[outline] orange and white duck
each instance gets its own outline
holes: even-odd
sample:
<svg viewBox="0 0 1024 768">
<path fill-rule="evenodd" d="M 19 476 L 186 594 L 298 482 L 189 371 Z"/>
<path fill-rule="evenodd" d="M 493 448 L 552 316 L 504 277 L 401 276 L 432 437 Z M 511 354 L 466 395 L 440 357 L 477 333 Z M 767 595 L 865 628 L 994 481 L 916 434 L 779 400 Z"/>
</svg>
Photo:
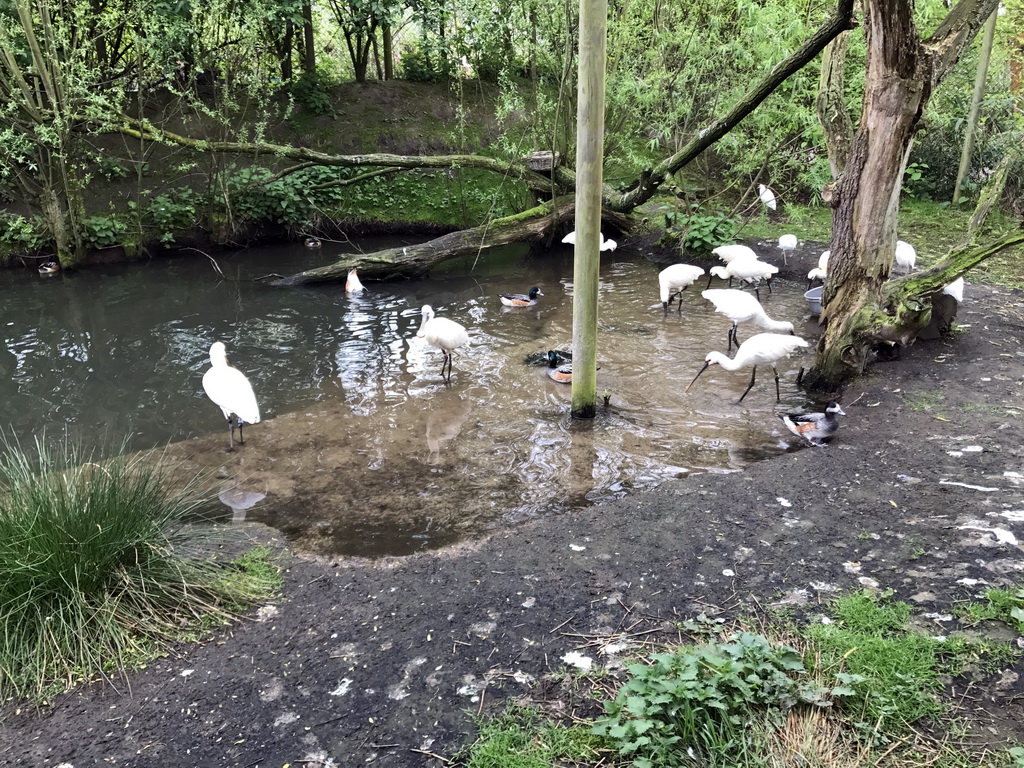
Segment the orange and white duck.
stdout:
<svg viewBox="0 0 1024 768">
<path fill-rule="evenodd" d="M 37 271 L 41 274 L 54 274 L 60 271 L 60 266 L 58 262 L 54 260 L 50 260 L 40 264 Z"/>
<path fill-rule="evenodd" d="M 319 248 L 323 245 L 319 238 L 311 236 L 309 236 L 304 239 L 304 247 L 312 249 Z"/>
<path fill-rule="evenodd" d="M 529 307 L 537 305 L 539 296 L 545 295 L 540 291 L 538 287 L 532 287 L 528 294 L 500 294 L 499 297 L 503 306 L 516 307 Z"/>
<path fill-rule="evenodd" d="M 558 353 L 551 349 L 548 353 L 548 361 L 547 374 L 552 380 L 562 383 L 572 383 L 572 364 L 559 364 L 559 360 Z"/>
<path fill-rule="evenodd" d="M 838 403 L 831 400 L 826 406 L 824 413 L 792 414 L 786 414 L 780 415 L 781 420 L 792 433 L 807 440 L 812 446 L 825 447 L 824 439 L 829 438 L 835 434 L 839 427 L 837 415 L 846 415 Z"/>
</svg>

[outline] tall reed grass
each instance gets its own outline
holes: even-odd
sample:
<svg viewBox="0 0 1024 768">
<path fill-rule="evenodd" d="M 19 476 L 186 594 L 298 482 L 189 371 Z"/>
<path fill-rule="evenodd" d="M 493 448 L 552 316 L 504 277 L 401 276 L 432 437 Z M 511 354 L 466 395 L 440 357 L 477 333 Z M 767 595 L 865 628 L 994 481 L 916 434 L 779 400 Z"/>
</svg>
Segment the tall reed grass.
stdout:
<svg viewBox="0 0 1024 768">
<path fill-rule="evenodd" d="M 103 459 L 66 441 L 53 444 L 37 438 L 33 452 L 11 442 L 0 441 L 0 639 L 0 701 L 23 697 L 38 703 L 80 681 L 117 674 L 127 667 L 151 657 L 163 644 L 230 617 L 234 611 L 274 593 L 276 569 L 249 569 L 212 558 L 217 529 L 190 523 L 190 519 L 210 498 L 200 477 L 173 483 L 169 466 L 139 455 Z"/>
</svg>

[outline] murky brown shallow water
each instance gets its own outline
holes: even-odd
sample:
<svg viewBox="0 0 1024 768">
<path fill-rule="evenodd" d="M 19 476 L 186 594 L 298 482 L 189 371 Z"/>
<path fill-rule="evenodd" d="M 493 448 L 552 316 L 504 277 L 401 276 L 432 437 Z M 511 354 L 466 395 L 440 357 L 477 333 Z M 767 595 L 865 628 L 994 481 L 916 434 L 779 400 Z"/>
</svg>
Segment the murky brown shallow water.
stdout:
<svg viewBox="0 0 1024 768">
<path fill-rule="evenodd" d="M 294 248 L 258 248 L 218 261 L 231 279 L 221 282 L 205 259 L 162 261 L 41 279 L 26 271 L 2 275 L 4 342 L 0 399 L 11 431 L 24 441 L 46 424 L 66 428 L 86 441 L 116 440 L 130 432 L 134 449 L 187 440 L 173 450 L 200 467 L 220 466 L 225 488 L 267 495 L 249 509 L 234 513 L 281 528 L 300 546 L 315 552 L 367 555 L 396 554 L 435 547 L 534 517 L 620 495 L 688 472 L 737 470 L 794 442 L 775 414 L 806 403 L 794 380 L 809 353 L 781 362 L 782 403 L 776 403 L 770 367 L 759 372 L 759 381 L 741 405 L 735 403 L 749 381 L 749 371 L 707 370 L 688 395 L 682 392 L 711 349 L 724 350 L 728 323 L 692 288 L 684 294 L 683 313 L 663 316 L 657 291 L 657 266 L 625 248 L 603 257 L 598 390 L 610 394 L 610 405 L 591 422 L 573 422 L 568 415 L 571 387 L 553 382 L 527 356 L 571 345 L 571 253 L 566 247 L 541 256 L 514 249 L 452 264 L 428 281 L 368 284 L 366 294 L 349 299 L 338 285 L 299 290 L 274 289 L 251 278 L 331 260 L 339 247 L 327 245 L 317 254 Z M 229 457 L 221 413 L 205 398 L 200 384 L 210 342 L 224 340 L 234 363 L 250 377 L 260 401 L 265 422 L 245 430 L 249 445 Z M 441 353 L 415 336 L 423 303 L 468 327 L 471 345 L 456 352 L 451 385 L 440 379 Z M 802 297 L 803 285 L 779 283 L 762 301 L 773 318 L 791 320 L 805 336 L 817 332 Z M 501 306 L 497 293 L 526 291 L 535 284 L 545 293 L 538 307 L 512 311 Z"/>
</svg>

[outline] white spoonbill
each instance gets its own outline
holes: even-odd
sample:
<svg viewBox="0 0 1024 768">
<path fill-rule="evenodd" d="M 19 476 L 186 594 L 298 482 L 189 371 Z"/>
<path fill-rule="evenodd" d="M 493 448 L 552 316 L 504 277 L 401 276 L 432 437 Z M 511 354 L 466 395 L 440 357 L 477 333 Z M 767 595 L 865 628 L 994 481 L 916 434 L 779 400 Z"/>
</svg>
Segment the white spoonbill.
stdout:
<svg viewBox="0 0 1024 768">
<path fill-rule="evenodd" d="M 424 339 L 431 345 L 441 349 L 444 356 L 442 367 L 442 376 L 448 383 L 451 379 L 452 357 L 453 350 L 469 342 L 469 336 L 464 326 L 446 318 L 436 317 L 434 311 L 430 305 L 424 305 L 421 310 L 422 320 L 421 325 L 416 335 Z M 447 378 L 444 374 L 447 366 Z"/>
<path fill-rule="evenodd" d="M 234 450 L 234 433 L 236 422 L 239 432 L 239 444 L 244 445 L 242 429 L 244 423 L 258 423 L 260 419 L 259 407 L 252 387 L 246 376 L 231 365 L 228 360 L 225 345 L 221 342 L 214 342 L 209 351 L 211 366 L 204 374 L 202 383 L 205 393 L 222 411 L 229 424 L 229 452 Z"/>
<path fill-rule="evenodd" d="M 899 240 L 896 242 L 895 256 L 896 265 L 902 268 L 909 274 L 915 267 L 917 255 L 913 246 L 905 241 Z"/>
<path fill-rule="evenodd" d="M 777 202 L 775 194 L 770 188 L 763 184 L 759 184 L 758 187 L 760 201 L 771 210 L 776 210 L 777 206 Z"/>
<path fill-rule="evenodd" d="M 827 276 L 828 262 L 830 255 L 830 250 L 825 250 L 820 255 L 817 267 L 808 271 L 808 290 L 815 279 L 824 282 Z"/>
<path fill-rule="evenodd" d="M 748 366 L 752 367 L 752 376 L 747 388 L 737 402 L 741 402 L 754 385 L 757 365 L 770 364 L 773 368 L 777 392 L 777 401 L 781 399 L 779 384 L 779 375 L 774 363 L 787 356 L 799 348 L 808 346 L 808 342 L 801 337 L 771 333 L 761 333 L 753 336 L 741 344 L 735 357 L 731 359 L 718 351 L 711 351 L 707 353 L 704 366 L 683 392 L 688 392 L 699 376 L 711 365 L 720 365 L 724 370 L 735 371 Z"/>
<path fill-rule="evenodd" d="M 658 277 L 660 289 L 660 297 L 666 314 L 673 299 L 678 296 L 679 302 L 678 310 L 681 314 L 682 300 L 682 292 L 704 274 L 704 269 L 689 264 L 674 264 L 661 271 Z"/>
<path fill-rule="evenodd" d="M 345 289 L 348 294 L 361 292 L 365 289 L 357 274 L 357 268 L 351 268 L 347 276 Z"/>
<path fill-rule="evenodd" d="M 787 257 L 788 253 L 797 247 L 798 241 L 796 235 L 790 234 L 785 234 L 780 236 L 778 242 L 778 247 L 782 252 L 784 260 L 784 264 L 788 264 Z"/>
<path fill-rule="evenodd" d="M 756 259 L 736 259 L 723 266 L 716 266 L 711 268 L 707 287 L 710 287 L 712 277 L 716 276 L 728 280 L 731 288 L 732 278 L 747 282 L 754 286 L 756 294 L 759 300 L 759 284 L 762 279 L 766 280 L 770 292 L 772 292 L 771 285 L 771 277 L 779 271 L 776 266 Z"/>
<path fill-rule="evenodd" d="M 943 288 L 942 293 L 952 296 L 958 303 L 958 304 L 963 302 L 963 297 L 965 282 L 964 278 L 960 277 Z"/>
<path fill-rule="evenodd" d="M 603 233 L 599 233 L 600 237 L 600 251 L 615 250 L 617 246 L 617 241 L 610 239 L 605 239 Z M 576 233 L 575 230 L 567 234 L 562 240 L 563 243 L 574 245 L 576 244 Z"/>
<path fill-rule="evenodd" d="M 769 317 L 758 300 L 743 291 L 732 289 L 710 289 L 702 292 L 701 296 L 713 303 L 717 312 L 733 321 L 727 336 L 728 346 L 727 351 L 731 351 L 733 343 L 740 347 L 737 335 L 738 324 L 746 322 L 750 322 L 772 332 L 794 334 L 794 326 L 791 322 L 775 320 Z"/>
<path fill-rule="evenodd" d="M 723 263 L 727 264 L 737 259 L 746 259 L 757 260 L 757 253 L 747 246 L 740 244 L 731 244 L 716 247 L 712 251 Z"/>
</svg>

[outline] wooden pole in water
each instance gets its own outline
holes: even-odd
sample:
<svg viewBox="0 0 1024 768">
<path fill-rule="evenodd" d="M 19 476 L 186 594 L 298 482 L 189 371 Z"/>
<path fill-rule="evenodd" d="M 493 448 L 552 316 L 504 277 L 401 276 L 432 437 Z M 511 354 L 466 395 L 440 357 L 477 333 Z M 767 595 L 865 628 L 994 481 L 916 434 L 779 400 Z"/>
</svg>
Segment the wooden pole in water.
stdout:
<svg viewBox="0 0 1024 768">
<path fill-rule="evenodd" d="M 596 413 L 596 390 L 598 303 L 602 202 L 607 0 L 580 0 L 576 179 L 577 183 L 576 200 L 573 307 L 573 339 L 572 416 L 578 418 L 593 418 Z"/>
</svg>

